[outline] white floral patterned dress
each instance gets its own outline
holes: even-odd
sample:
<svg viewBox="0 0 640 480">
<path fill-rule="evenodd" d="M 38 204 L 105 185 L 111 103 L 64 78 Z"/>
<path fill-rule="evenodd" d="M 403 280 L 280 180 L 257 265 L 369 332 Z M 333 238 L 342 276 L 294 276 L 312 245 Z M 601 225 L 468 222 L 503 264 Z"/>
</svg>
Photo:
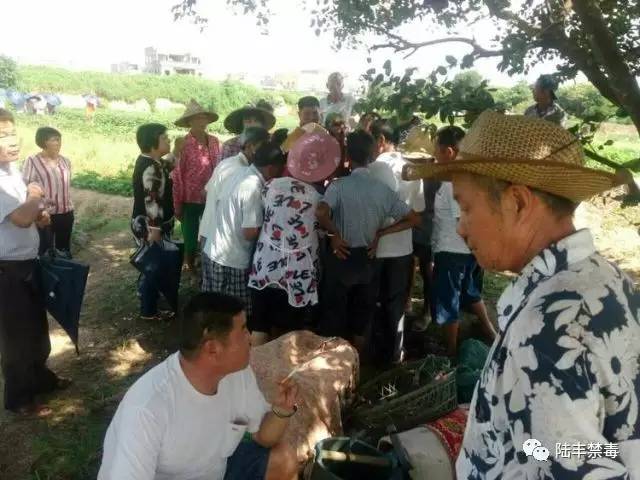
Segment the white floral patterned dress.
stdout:
<svg viewBox="0 0 640 480">
<path fill-rule="evenodd" d="M 310 184 L 287 177 L 270 180 L 263 189 L 264 221 L 256 246 L 249 278 L 249 287 L 259 290 L 269 287 L 281 288 L 287 292 L 289 305 L 296 307 L 318 304 L 318 226 L 315 214 L 317 205 L 321 197 Z"/>
<path fill-rule="evenodd" d="M 640 424 L 638 400 L 640 393 L 640 294 L 626 275 L 596 252 L 590 231 L 580 230 L 545 250 L 535 257 L 503 294 L 498 303 L 500 333 L 493 346 L 473 397 L 462 449 L 456 465 L 458 479 L 640 479 Z M 536 439 L 540 445 L 535 455 L 528 455 L 523 446 L 528 439 Z"/>
</svg>

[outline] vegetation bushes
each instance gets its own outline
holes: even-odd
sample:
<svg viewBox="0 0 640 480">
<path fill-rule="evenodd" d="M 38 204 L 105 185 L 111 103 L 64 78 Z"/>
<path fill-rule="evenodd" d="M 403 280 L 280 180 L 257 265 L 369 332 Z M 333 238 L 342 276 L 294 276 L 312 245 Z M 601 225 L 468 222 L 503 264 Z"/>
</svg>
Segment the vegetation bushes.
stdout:
<svg viewBox="0 0 640 480">
<path fill-rule="evenodd" d="M 108 101 L 119 100 L 132 103 L 145 98 L 153 108 L 156 98 L 165 98 L 177 103 L 186 104 L 192 97 L 208 108 L 212 108 L 221 114 L 225 114 L 247 103 L 263 98 L 275 104 L 283 102 L 294 104 L 299 96 L 296 92 L 285 93 L 273 91 L 267 91 L 235 81 L 227 81 L 217 82 L 199 77 L 184 75 L 163 76 L 146 74 L 115 74 L 99 72 L 76 72 L 54 67 L 34 66 L 18 66 L 18 89 L 30 92 L 48 92 L 83 95 L 91 92 Z"/>
</svg>

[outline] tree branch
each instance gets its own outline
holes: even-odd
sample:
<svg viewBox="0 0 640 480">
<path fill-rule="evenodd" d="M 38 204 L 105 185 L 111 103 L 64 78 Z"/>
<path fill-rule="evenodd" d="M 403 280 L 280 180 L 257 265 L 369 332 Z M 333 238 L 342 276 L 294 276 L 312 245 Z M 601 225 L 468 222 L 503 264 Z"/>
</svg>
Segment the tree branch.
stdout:
<svg viewBox="0 0 640 480">
<path fill-rule="evenodd" d="M 583 28 L 594 51 L 598 52 L 603 69 L 607 72 L 608 80 L 619 104 L 629 113 L 636 127 L 640 131 L 640 88 L 629 67 L 626 63 L 610 30 L 607 25 L 598 3 L 592 0 L 573 0 L 573 7 L 581 21 Z"/>
<path fill-rule="evenodd" d="M 392 48 L 396 52 L 412 50 L 405 58 L 409 57 L 421 48 L 438 44 L 449 43 L 464 43 L 473 47 L 471 54 L 477 58 L 483 58 L 496 56 L 500 56 L 504 54 L 504 50 L 490 50 L 483 47 L 477 43 L 474 39 L 463 37 L 450 37 L 420 42 L 412 42 L 394 34 L 388 33 L 383 33 L 393 41 L 387 43 L 374 45 L 370 48 L 374 50 L 386 48 Z"/>
</svg>

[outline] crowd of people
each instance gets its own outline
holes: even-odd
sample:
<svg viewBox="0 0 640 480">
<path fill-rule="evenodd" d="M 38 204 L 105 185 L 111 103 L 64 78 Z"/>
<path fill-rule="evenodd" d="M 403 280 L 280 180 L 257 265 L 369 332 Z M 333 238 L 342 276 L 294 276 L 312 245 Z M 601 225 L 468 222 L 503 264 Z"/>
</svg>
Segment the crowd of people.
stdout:
<svg viewBox="0 0 640 480">
<path fill-rule="evenodd" d="M 482 271 L 456 230 L 458 214 L 449 182 L 435 188 L 426 181 L 430 198 L 425 198 L 423 182 L 402 180 L 402 170 L 408 155 L 415 162 L 425 161 L 433 155 L 440 162 L 453 161 L 464 132 L 458 127 L 445 127 L 438 132 L 434 147 L 422 152 L 397 152 L 399 132 L 389 121 L 371 113 L 349 131 L 350 102 L 346 97 L 338 100 L 341 77 L 332 74 L 327 85 L 331 93 L 322 103 L 315 97 L 302 97 L 298 103 L 299 127 L 291 133 L 279 131 L 269 134 L 276 120 L 269 105 L 263 102 L 231 112 L 223 123 L 236 135 L 222 145 L 205 127 L 219 117 L 192 101 L 176 125 L 190 129 L 171 154 L 164 125 L 148 124 L 138 128 L 138 141 L 141 151 L 134 172 L 134 212 L 131 224 L 138 242 L 170 240 L 174 217 L 180 220 L 184 242 L 185 273 L 196 276 L 201 290 L 231 295 L 244 301 L 253 345 L 259 345 L 287 331 L 310 327 L 325 336 L 339 336 L 351 340 L 363 358 L 374 357 L 381 365 L 402 361 L 406 354 L 403 346 L 405 311 L 410 304 L 415 266 L 413 229 L 422 231 L 424 248 L 420 252 L 427 307 L 415 328 L 423 330 L 432 317 L 447 329 L 447 353 L 455 359 L 460 313 L 465 308 L 477 315 L 490 342 L 496 335 L 481 297 Z M 158 316 L 156 281 L 142 276 L 140 284 L 141 314 L 147 320 Z M 434 247 L 436 288 L 430 290 L 432 242 Z M 416 127 L 414 136 L 430 144 L 427 131 Z"/>
<path fill-rule="evenodd" d="M 138 245 L 174 246 L 175 219 L 181 221 L 185 278 L 195 279 L 201 291 L 188 301 L 180 320 L 180 350 L 141 377 L 125 395 L 107 431 L 99 479 L 226 478 L 296 479 L 299 468 L 291 447 L 280 442 L 289 420 L 299 409 L 296 383 L 284 378 L 272 403 L 268 405 L 248 364 L 250 347 L 263 344 L 287 331 L 305 329 L 350 340 L 363 360 L 387 366 L 405 361 L 405 330 L 410 327 L 423 332 L 431 319 L 443 329 L 448 357 L 456 358 L 462 311 L 475 314 L 492 349 L 474 394 L 457 469 L 458 478 L 534 477 L 545 467 L 553 478 L 603 477 L 610 472 L 640 474 L 634 454 L 640 443 L 638 400 L 640 393 L 640 296 L 627 276 L 595 251 L 589 231 L 575 229 L 572 216 L 578 203 L 621 183 L 616 175 L 586 168 L 579 141 L 562 127 L 565 115 L 554 101 L 554 83 L 542 76 L 534 88 L 535 105 L 522 116 L 483 112 L 468 132 L 456 126 L 442 127 L 433 138 L 416 116 L 397 125 L 373 112 L 353 121 L 353 98 L 342 92 L 342 76 L 330 75 L 327 98 L 303 97 L 298 102 L 299 126 L 292 131 L 272 130 L 277 121 L 270 105 L 262 101 L 230 113 L 223 123 L 235 136 L 223 144 L 206 130 L 219 116 L 192 101 L 175 124 L 190 130 L 171 147 L 165 124 L 140 125 L 135 138 L 140 149 L 133 175 L 132 231 Z M 74 219 L 69 189 L 71 163 L 60 154 L 61 134 L 52 128 L 39 128 L 35 139 L 42 152 L 27 158 L 20 173 L 14 165 L 20 154 L 12 114 L 0 109 L 0 352 L 5 383 L 5 408 L 18 412 L 37 412 L 36 396 L 69 385 L 45 366 L 50 348 L 45 311 L 37 283 L 38 256 L 53 248 L 71 256 L 69 243 Z M 531 437 L 551 446 L 560 440 L 620 443 L 620 457 L 603 459 L 553 457 L 547 466 L 524 454 L 521 445 Z M 482 299 L 483 269 L 517 274 L 497 304 L 497 330 Z M 140 316 L 150 322 L 179 312 L 160 312 L 158 273 L 139 278 Z M 405 325 L 417 265 L 424 284 L 424 311 L 411 326 Z"/>
</svg>

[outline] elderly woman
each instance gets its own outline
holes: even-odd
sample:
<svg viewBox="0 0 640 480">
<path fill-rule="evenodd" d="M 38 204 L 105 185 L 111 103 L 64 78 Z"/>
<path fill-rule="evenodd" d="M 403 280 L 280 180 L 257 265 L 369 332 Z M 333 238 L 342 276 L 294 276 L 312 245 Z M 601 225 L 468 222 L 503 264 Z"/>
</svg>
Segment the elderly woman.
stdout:
<svg viewBox="0 0 640 480">
<path fill-rule="evenodd" d="M 289 153 L 287 164 L 288 176 L 274 179 L 267 183 L 263 191 L 264 221 L 256 247 L 249 278 L 253 307 L 253 313 L 249 327 L 252 332 L 253 345 L 265 343 L 276 329 L 287 330 L 303 329 L 310 321 L 310 307 L 318 303 L 318 227 L 315 215 L 316 208 L 321 197 L 312 184 L 320 182 L 328 177 L 334 172 L 340 161 L 340 150 L 336 140 L 326 133 L 306 133 L 297 140 Z"/>
<path fill-rule="evenodd" d="M 177 165 L 171 173 L 173 181 L 173 196 L 175 215 L 180 221 L 184 240 L 184 262 L 188 271 L 195 274 L 194 264 L 198 246 L 198 236 L 200 220 L 204 211 L 206 199 L 205 186 L 220 158 L 220 147 L 218 139 L 207 132 L 207 125 L 216 121 L 219 117 L 216 113 L 205 110 L 195 100 L 191 100 L 183 116 L 175 122 L 176 126 L 191 129 L 184 138 L 184 142 Z"/>
<path fill-rule="evenodd" d="M 575 229 L 572 216 L 578 203 L 621 183 L 614 174 L 584 167 L 584 157 L 578 139 L 557 125 L 539 119 L 486 112 L 479 117 L 461 143 L 458 159 L 449 163 L 410 167 L 405 172 L 408 179 L 421 176 L 452 179 L 454 193 L 461 210 L 458 230 L 483 268 L 495 271 L 510 271 L 518 274 L 499 299 L 497 307 L 499 332 L 473 396 L 462 449 L 456 465 L 458 478 L 546 478 L 569 479 L 598 478 L 639 478 L 640 422 L 638 414 L 640 343 L 640 297 L 627 275 L 596 252 L 590 231 Z"/>
<path fill-rule="evenodd" d="M 27 158 L 22 167 L 23 177 L 26 184 L 35 183 L 41 186 L 45 194 L 45 199 L 51 219 L 51 225 L 40 231 L 40 255 L 52 247 L 70 256 L 71 237 L 74 221 L 74 209 L 70 191 L 71 165 L 69 160 L 60 154 L 62 142 L 60 131 L 50 127 L 41 127 L 36 131 L 35 142 L 42 149 L 40 153 Z"/>
<path fill-rule="evenodd" d="M 174 226 L 174 213 L 172 195 L 172 182 L 166 167 L 161 158 L 169 152 L 170 144 L 166 127 L 160 124 L 151 123 L 140 126 L 136 133 L 136 140 L 141 152 L 136 161 L 132 178 L 134 201 L 132 213 L 131 226 L 137 244 L 160 245 L 165 240 L 169 240 Z M 148 271 L 139 278 L 139 295 L 141 303 L 140 313 L 141 319 L 152 320 L 158 318 L 159 276 L 166 276 L 155 263 Z M 173 301 L 172 308 L 177 308 L 177 301 Z"/>
</svg>

